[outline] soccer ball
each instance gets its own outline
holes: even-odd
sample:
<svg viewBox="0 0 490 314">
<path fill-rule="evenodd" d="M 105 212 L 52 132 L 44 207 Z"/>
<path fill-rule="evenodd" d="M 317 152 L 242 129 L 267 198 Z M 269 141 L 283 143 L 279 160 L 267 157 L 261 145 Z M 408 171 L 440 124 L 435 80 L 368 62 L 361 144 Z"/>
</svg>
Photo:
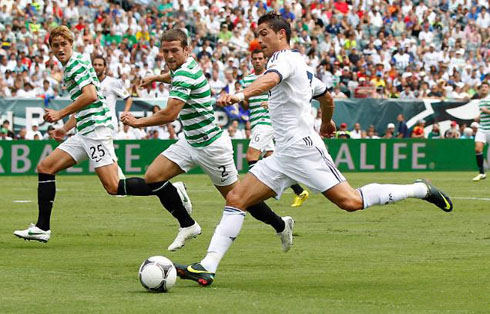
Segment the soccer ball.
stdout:
<svg viewBox="0 0 490 314">
<path fill-rule="evenodd" d="M 144 288 L 151 292 L 167 292 L 175 285 L 176 279 L 177 274 L 176 269 L 172 262 L 168 258 L 161 256 L 152 256 L 145 260 L 142 264 L 139 269 L 139 278 L 141 283 Z"/>
</svg>

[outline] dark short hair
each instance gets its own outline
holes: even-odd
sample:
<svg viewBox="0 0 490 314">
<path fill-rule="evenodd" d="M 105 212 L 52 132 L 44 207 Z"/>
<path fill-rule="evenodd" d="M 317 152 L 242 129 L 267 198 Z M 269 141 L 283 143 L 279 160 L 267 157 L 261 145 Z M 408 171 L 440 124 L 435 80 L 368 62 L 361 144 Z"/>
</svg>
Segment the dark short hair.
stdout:
<svg viewBox="0 0 490 314">
<path fill-rule="evenodd" d="M 92 64 L 96 59 L 100 59 L 103 60 L 104 66 L 107 66 L 106 61 L 106 59 L 101 55 L 96 55 L 92 60 Z"/>
<path fill-rule="evenodd" d="M 185 32 L 179 29 L 171 29 L 164 32 L 161 38 L 161 42 L 181 41 L 180 42 L 182 47 L 184 48 L 188 46 L 188 40 L 187 36 Z"/>
<path fill-rule="evenodd" d="M 251 53 L 251 55 L 252 57 L 257 54 L 262 53 L 263 55 L 263 50 L 259 49 L 254 49 Z"/>
<path fill-rule="evenodd" d="M 270 12 L 265 14 L 260 17 L 258 21 L 258 25 L 265 23 L 267 23 L 273 31 L 277 33 L 278 32 L 282 29 L 284 29 L 286 33 L 287 42 L 289 43 L 290 42 L 291 34 L 291 28 L 289 22 L 280 15 L 272 11 Z"/>
</svg>

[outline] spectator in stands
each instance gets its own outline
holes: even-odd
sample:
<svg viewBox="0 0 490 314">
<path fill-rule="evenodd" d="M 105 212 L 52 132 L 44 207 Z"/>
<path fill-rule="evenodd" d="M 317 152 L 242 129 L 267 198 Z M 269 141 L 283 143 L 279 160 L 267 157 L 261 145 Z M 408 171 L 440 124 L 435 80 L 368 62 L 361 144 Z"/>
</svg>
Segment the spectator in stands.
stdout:
<svg viewBox="0 0 490 314">
<path fill-rule="evenodd" d="M 440 131 L 440 127 L 438 123 L 437 122 L 432 125 L 432 129 L 430 133 L 429 131 L 428 138 L 431 139 L 438 139 L 442 138 L 441 135 Z"/>
<path fill-rule="evenodd" d="M 219 74 L 219 70 L 217 69 L 213 69 L 211 78 L 209 81 L 210 86 L 211 88 L 211 92 L 213 96 L 219 95 L 220 92 L 225 88 L 227 84 L 222 80 L 220 79 Z"/>
<path fill-rule="evenodd" d="M 412 132 L 411 137 L 414 138 L 425 138 L 425 120 L 422 119 L 417 122 L 417 126 L 415 126 Z"/>
<path fill-rule="evenodd" d="M 365 136 L 362 138 L 373 139 L 378 139 L 380 138 L 377 133 L 375 129 L 374 125 L 370 125 L 366 132 Z"/>
<path fill-rule="evenodd" d="M 44 135 L 43 140 L 54 140 L 54 133 L 55 127 L 53 125 L 49 125 L 47 129 L 47 131 Z"/>
<path fill-rule="evenodd" d="M 385 133 L 385 136 L 384 134 L 383 138 L 390 139 L 394 137 L 395 130 L 395 126 L 394 123 L 389 123 L 387 126 Z"/>
<path fill-rule="evenodd" d="M 27 132 L 26 128 L 21 128 L 15 138 L 17 140 L 26 140 L 26 136 Z"/>
<path fill-rule="evenodd" d="M 461 135 L 460 139 L 474 139 L 473 131 L 470 127 L 466 127 L 465 129 L 464 127 L 463 135 Z"/>
<path fill-rule="evenodd" d="M 445 131 L 444 136 L 446 138 L 460 138 L 461 134 L 459 130 L 459 127 L 457 122 L 456 121 L 452 121 L 449 129 Z"/>
<path fill-rule="evenodd" d="M 336 86 L 331 93 L 332 97 L 336 99 L 344 99 L 348 97 L 341 91 L 340 86 Z"/>
<path fill-rule="evenodd" d="M 479 126 L 478 122 L 475 121 L 471 123 L 470 127 L 472 128 L 474 136 L 475 134 L 476 136 L 476 132 L 478 131 Z"/>
<path fill-rule="evenodd" d="M 136 138 L 135 134 L 129 129 L 133 129 L 131 127 L 127 125 L 123 125 L 123 128 L 119 128 L 119 132 L 117 134 L 116 139 L 121 140 L 132 140 L 136 139 Z M 156 136 L 158 137 L 158 130 L 156 130 L 157 134 Z"/>
<path fill-rule="evenodd" d="M 416 98 L 412 90 L 410 85 L 406 84 L 408 85 L 403 86 L 403 90 L 400 94 L 399 98 L 402 99 L 414 99 Z"/>
<path fill-rule="evenodd" d="M 3 128 L 1 128 L 0 131 L 0 140 L 6 140 L 11 141 L 13 138 L 9 136 L 8 131 L 7 129 Z"/>
<path fill-rule="evenodd" d="M 347 128 L 347 123 L 342 123 L 341 122 L 340 127 L 336 132 L 335 137 L 338 138 L 342 138 L 347 139 L 351 137 L 350 134 L 350 133 Z"/>
<path fill-rule="evenodd" d="M 320 129 L 322 120 L 322 112 L 320 107 L 318 107 L 318 109 L 316 111 L 316 115 L 314 119 L 313 124 L 314 130 L 318 133 L 320 133 Z"/>
<path fill-rule="evenodd" d="M 43 138 L 42 134 L 39 130 L 39 126 L 37 122 L 33 122 L 31 128 L 31 130 L 26 133 L 25 138 L 27 140 L 34 140 L 36 135 L 40 138 L 39 139 Z"/>
<path fill-rule="evenodd" d="M 398 138 L 406 138 L 410 137 L 410 133 L 408 127 L 405 122 L 405 119 L 403 114 L 399 114 L 397 117 L 398 125 L 397 129 L 397 133 L 396 133 Z"/>
<path fill-rule="evenodd" d="M 2 124 L 1 130 L 5 132 L 6 132 L 6 137 L 8 137 L 12 139 L 15 138 L 15 135 L 10 126 L 10 121 L 8 120 L 4 120 Z"/>
<path fill-rule="evenodd" d="M 350 138 L 355 139 L 360 139 L 362 136 L 362 131 L 360 123 L 356 123 L 354 124 L 354 128 L 351 132 L 350 130 Z"/>
</svg>

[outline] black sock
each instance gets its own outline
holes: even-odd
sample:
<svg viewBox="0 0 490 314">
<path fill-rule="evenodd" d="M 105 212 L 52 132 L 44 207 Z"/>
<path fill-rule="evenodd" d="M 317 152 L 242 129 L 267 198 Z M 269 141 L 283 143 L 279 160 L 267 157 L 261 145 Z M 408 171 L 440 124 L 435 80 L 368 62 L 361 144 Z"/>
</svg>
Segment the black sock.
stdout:
<svg viewBox="0 0 490 314">
<path fill-rule="evenodd" d="M 479 153 L 481 154 L 476 154 L 476 159 L 478 168 L 480 173 L 483 174 L 485 173 L 484 168 L 484 162 L 483 153 Z"/>
<path fill-rule="evenodd" d="M 253 168 L 254 166 L 258 161 L 259 160 L 251 160 L 253 161 L 248 161 L 248 168 L 249 170 Z"/>
<path fill-rule="evenodd" d="M 282 232 L 285 228 L 285 224 L 282 218 L 275 213 L 264 201 L 259 203 L 251 206 L 247 208 L 247 211 L 256 219 L 272 226 L 278 233 Z"/>
<path fill-rule="evenodd" d="M 135 177 L 130 178 L 119 180 L 118 190 L 117 195 L 123 195 L 144 196 L 153 195 L 153 193 L 143 178 Z"/>
<path fill-rule="evenodd" d="M 162 204 L 179 222 L 181 228 L 192 226 L 195 222 L 190 216 L 186 210 L 178 193 L 176 188 L 168 181 L 161 181 L 163 182 L 149 183 L 148 185 L 152 191 L 152 195 L 153 194 L 158 196 Z"/>
<path fill-rule="evenodd" d="M 38 209 L 39 211 L 38 216 L 38 220 L 36 224 L 37 227 L 45 231 L 50 230 L 50 218 L 51 214 L 56 191 L 55 182 L 55 175 L 40 173 L 38 175 Z"/>
<path fill-rule="evenodd" d="M 291 188 L 294 192 L 296 195 L 300 195 L 304 190 L 299 184 L 295 184 L 291 186 Z"/>
</svg>

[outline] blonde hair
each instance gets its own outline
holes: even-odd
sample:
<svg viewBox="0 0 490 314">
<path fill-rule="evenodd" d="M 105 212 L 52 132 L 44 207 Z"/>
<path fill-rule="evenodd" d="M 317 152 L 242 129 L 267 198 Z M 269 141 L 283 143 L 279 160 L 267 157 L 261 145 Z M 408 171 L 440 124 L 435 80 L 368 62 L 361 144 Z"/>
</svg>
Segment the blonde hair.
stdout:
<svg viewBox="0 0 490 314">
<path fill-rule="evenodd" d="M 49 45 L 51 46 L 53 38 L 58 36 L 62 36 L 72 44 L 73 44 L 74 40 L 74 37 L 72 33 L 67 26 L 63 25 L 56 27 L 55 28 L 51 30 L 49 38 Z"/>
</svg>

